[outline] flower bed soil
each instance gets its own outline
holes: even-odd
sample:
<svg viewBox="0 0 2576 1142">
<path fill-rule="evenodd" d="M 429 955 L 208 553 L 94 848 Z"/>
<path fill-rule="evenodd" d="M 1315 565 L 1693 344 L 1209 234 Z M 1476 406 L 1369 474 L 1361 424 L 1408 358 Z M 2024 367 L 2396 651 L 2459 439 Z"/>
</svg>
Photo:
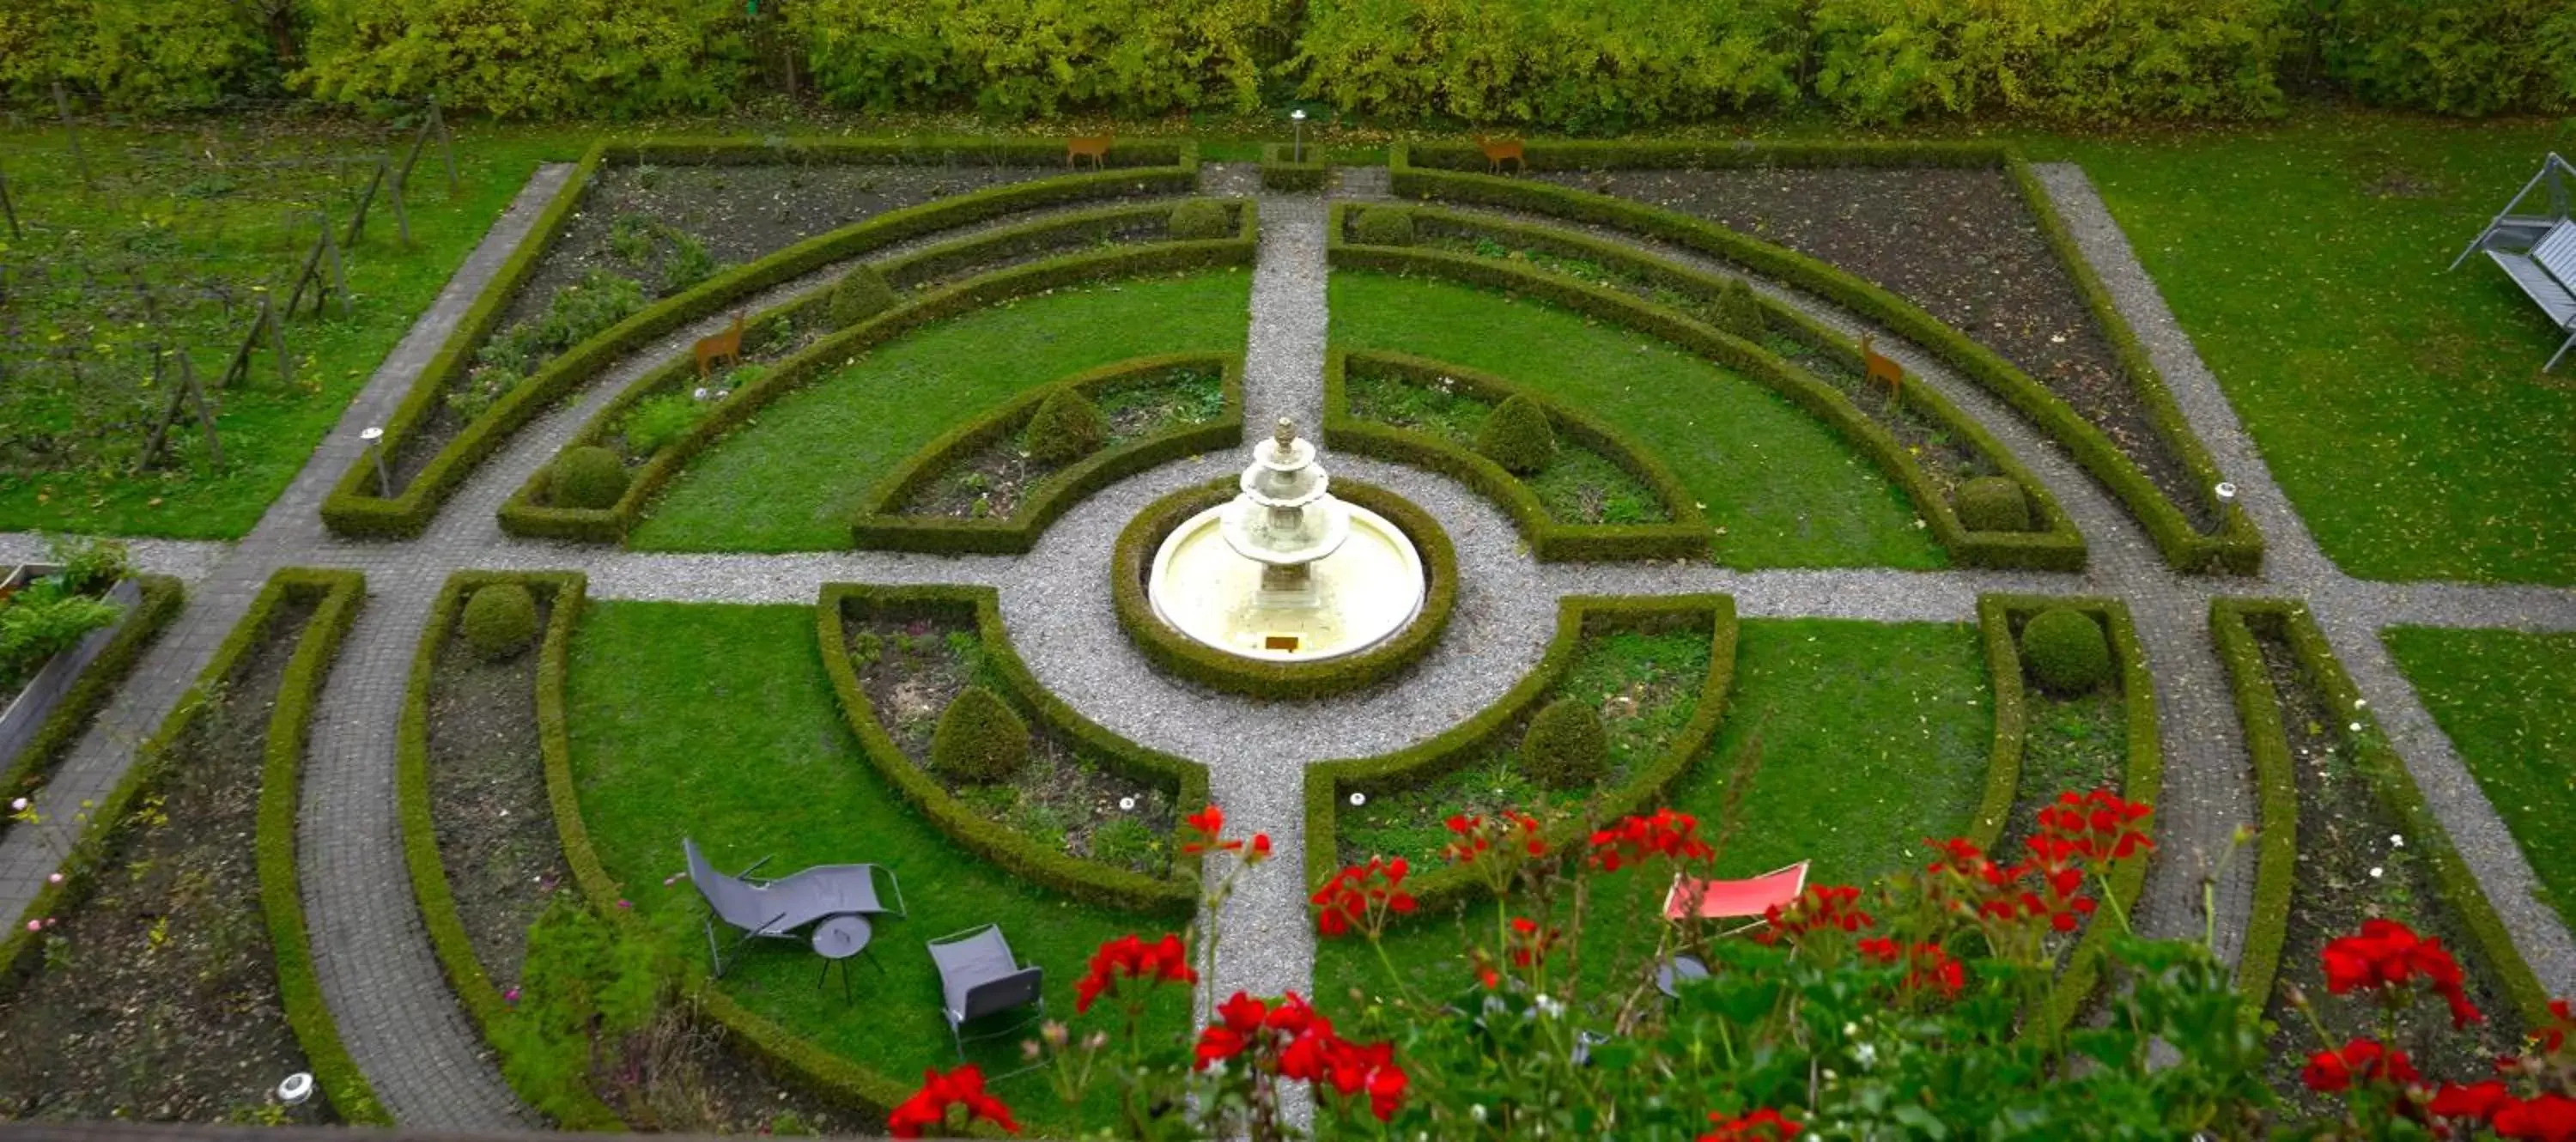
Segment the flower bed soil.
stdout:
<svg viewBox="0 0 2576 1142">
<path fill-rule="evenodd" d="M 1556 457 L 1540 472 L 1518 478 L 1537 495 L 1550 517 L 1561 523 L 1622 525 L 1670 522 L 1670 514 L 1653 489 L 1603 454 L 1559 436 Z M 1345 390 L 1348 412 L 1355 418 L 1420 431 L 1474 452 L 1478 432 L 1495 405 L 1472 395 L 1355 368 L 1346 375 Z"/>
<path fill-rule="evenodd" d="M 843 630 L 857 676 L 878 721 L 903 754 L 963 804 L 983 816 L 1070 854 L 1152 876 L 1164 875 L 1172 859 L 1176 810 L 1168 793 L 1098 766 L 1070 743 L 1021 710 L 1032 731 L 1032 757 L 1024 770 L 1008 782 L 981 786 L 962 782 L 928 767 L 932 741 L 939 717 L 968 684 L 981 684 L 1009 700 L 1009 689 L 983 676 L 981 641 L 969 615 L 946 619 L 844 619 Z M 1120 808 L 1126 798 L 1133 798 L 1134 809 Z"/>
<path fill-rule="evenodd" d="M 2162 438 L 2077 286 L 2007 172 L 1995 169 L 1853 167 L 1539 172 L 1532 177 L 1697 216 L 1829 263 L 1897 293 L 2021 368 L 2106 432 L 2197 529 L 2207 533 L 2217 524 L 2191 474 Z"/>
<path fill-rule="evenodd" d="M 897 515 L 1009 519 L 1029 493 L 1068 465 L 1038 462 L 1026 452 L 1022 432 L 1015 432 L 970 455 L 896 509 Z M 1212 370 L 1181 370 L 1142 378 L 1140 383 L 1118 386 L 1095 396 L 1111 427 L 1103 450 L 1219 419 L 1224 413 L 1225 400 L 1221 374 Z"/>
<path fill-rule="evenodd" d="M 53 918 L 41 965 L 0 1003 L 0 1119 L 336 1122 L 325 1095 L 292 1109 L 276 1105 L 269 1094 L 287 1075 L 311 1069 L 283 1012 L 260 890 L 255 834 L 270 715 L 286 669 L 316 604 L 306 600 L 281 603 L 263 636 L 172 747 L 156 789 L 137 800 L 102 861 L 92 896 L 67 914 Z"/>
<path fill-rule="evenodd" d="M 2475 1082 L 2492 1076 L 2492 1060 L 2520 1049 L 2523 1029 L 2520 1018 L 2477 955 L 2477 945 L 2441 897 L 2435 875 L 2381 805 L 2367 776 L 2357 771 L 2347 715 L 2328 708 L 2322 692 L 2300 667 L 2274 616 L 2252 615 L 2247 618 L 2280 704 L 2298 795 L 2297 856 L 2281 965 L 2263 1015 L 2276 1028 L 2271 1038 L 2269 1078 L 2294 1119 L 2320 1120 L 2341 1115 L 2342 1103 L 2308 1091 L 2298 1076 L 2308 1056 L 2356 1037 L 2380 1035 L 2379 1011 L 2355 996 L 2331 996 L 2325 985 L 2319 956 L 2328 941 L 2357 933 L 2365 920 L 2383 917 L 2400 921 L 2427 937 L 2438 937 L 2463 966 L 2468 996 L 2486 1020 L 2455 1032 L 2439 999 L 2425 994 L 2398 1019 L 2392 1045 L 2405 1050 L 2429 1081 Z M 2293 988 L 2307 996 L 2332 1043 L 2320 1042 L 2318 1028 L 2286 1001 Z"/>
</svg>

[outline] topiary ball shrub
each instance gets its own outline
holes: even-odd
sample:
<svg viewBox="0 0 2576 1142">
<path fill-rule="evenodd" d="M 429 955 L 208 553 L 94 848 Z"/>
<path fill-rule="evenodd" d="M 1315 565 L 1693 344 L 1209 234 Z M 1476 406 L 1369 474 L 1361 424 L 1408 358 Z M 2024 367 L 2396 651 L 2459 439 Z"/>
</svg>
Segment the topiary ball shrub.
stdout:
<svg viewBox="0 0 2576 1142">
<path fill-rule="evenodd" d="M 1101 448 L 1108 441 L 1110 426 L 1107 416 L 1097 404 L 1077 389 L 1063 386 L 1050 394 L 1039 405 L 1026 430 L 1025 447 L 1031 458 L 1043 464 L 1058 465 L 1069 463 Z"/>
<path fill-rule="evenodd" d="M 1751 287 L 1742 278 L 1728 278 L 1720 289 L 1710 306 L 1710 322 L 1721 330 L 1740 338 L 1759 343 L 1767 331 L 1767 322 L 1763 308 Z"/>
<path fill-rule="evenodd" d="M 2007 477 L 1989 476 L 1969 480 L 1958 487 L 1954 494 L 1955 508 L 1962 524 L 1969 531 L 2002 532 L 2019 532 L 2032 530 L 2032 510 L 2023 489 L 2017 482 Z"/>
<path fill-rule="evenodd" d="M 1411 246 L 1415 240 L 1415 226 L 1409 211 L 1387 207 L 1367 209 L 1356 222 L 1357 239 L 1364 244 L 1394 246 Z"/>
<path fill-rule="evenodd" d="M 894 306 L 898 299 L 894 290 L 879 271 L 870 265 L 863 264 L 846 273 L 834 287 L 830 299 L 830 315 L 835 328 L 845 328 L 870 318 Z"/>
<path fill-rule="evenodd" d="M 534 640 L 537 624 L 536 601 L 527 586 L 517 583 L 495 583 L 476 588 L 467 598 L 460 621 L 463 637 L 474 654 L 485 661 L 503 661 L 523 653 Z"/>
<path fill-rule="evenodd" d="M 1534 781 L 1549 788 L 1568 789 L 1596 784 L 1608 776 L 1609 756 L 1606 732 L 1598 713 L 1590 706 L 1571 698 L 1560 698 L 1543 707 L 1530 721 L 1520 752 L 1521 769 Z"/>
<path fill-rule="evenodd" d="M 1031 755 L 1031 733 L 1024 721 L 1008 704 L 986 688 L 970 686 L 961 691 L 942 714 L 936 726 L 931 747 L 931 769 L 961 781 L 980 784 L 1006 780 L 1025 767 Z"/>
<path fill-rule="evenodd" d="M 1184 201 L 1174 208 L 1167 222 L 1167 235 L 1173 240 L 1214 240 L 1229 237 L 1234 227 L 1227 210 L 1215 200 L 1201 198 Z"/>
<path fill-rule="evenodd" d="M 628 487 L 628 472 L 616 452 L 603 446 L 587 445 L 568 450 L 550 469 L 549 495 L 553 506 L 595 510 L 614 507 Z"/>
<path fill-rule="evenodd" d="M 1542 471 L 1553 461 L 1557 447 L 1553 427 L 1545 410 L 1525 395 L 1514 393 L 1489 413 L 1479 431 L 1476 442 L 1477 451 L 1514 474 L 1526 476 Z"/>
<path fill-rule="evenodd" d="M 2099 687 L 2111 678 L 2112 662 L 2108 640 L 2100 624 L 2090 614 L 2066 608 L 2054 608 L 2036 615 L 2025 624 L 2021 638 L 2022 656 L 2030 674 L 2044 689 L 2061 694 L 2083 694 Z"/>
</svg>

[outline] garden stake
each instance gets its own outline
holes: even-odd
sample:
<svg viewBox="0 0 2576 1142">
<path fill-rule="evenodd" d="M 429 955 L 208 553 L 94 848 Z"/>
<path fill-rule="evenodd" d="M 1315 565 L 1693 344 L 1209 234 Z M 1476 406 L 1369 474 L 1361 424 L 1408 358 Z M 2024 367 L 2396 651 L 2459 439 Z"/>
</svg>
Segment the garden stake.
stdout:
<svg viewBox="0 0 2576 1142">
<path fill-rule="evenodd" d="M 60 120 L 66 132 L 76 169 L 85 189 L 92 186 L 91 176 L 80 141 L 78 131 L 71 114 L 62 83 L 58 78 L 53 84 L 52 92 Z"/>
<path fill-rule="evenodd" d="M 373 176 L 363 191 L 347 235 L 343 244 L 353 248 L 360 242 L 366 217 L 377 191 L 385 180 L 387 168 L 385 160 L 380 157 Z"/>
<path fill-rule="evenodd" d="M 0 171 L 0 215 L 5 215 L 10 231 L 11 239 L 16 240 L 22 237 L 19 221 L 14 209 L 14 205 L 9 195 L 5 173 Z"/>
<path fill-rule="evenodd" d="M 390 192 L 389 203 L 395 216 L 400 245 L 407 249 L 413 244 L 408 227 L 407 210 L 404 203 L 404 195 L 407 184 L 404 180 L 396 178 Z M 380 175 L 389 163 L 389 158 L 380 159 Z"/>
</svg>

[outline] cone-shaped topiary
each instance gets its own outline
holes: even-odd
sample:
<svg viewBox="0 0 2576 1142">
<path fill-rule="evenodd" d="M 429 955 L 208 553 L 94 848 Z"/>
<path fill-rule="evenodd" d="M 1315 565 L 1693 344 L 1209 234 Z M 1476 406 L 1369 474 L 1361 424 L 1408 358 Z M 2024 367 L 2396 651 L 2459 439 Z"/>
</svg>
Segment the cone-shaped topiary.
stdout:
<svg viewBox="0 0 2576 1142">
<path fill-rule="evenodd" d="M 625 493 L 629 478 L 626 468 L 616 452 L 603 446 L 587 445 L 569 449 L 549 469 L 549 495 L 553 506 L 586 509 L 605 509 L 614 506 Z"/>
<path fill-rule="evenodd" d="M 895 305 L 897 297 L 892 287 L 874 266 L 863 264 L 846 273 L 834 287 L 830 299 L 830 316 L 835 328 L 845 328 L 874 316 Z"/>
<path fill-rule="evenodd" d="M 1560 698 L 1543 707 L 1530 721 L 1520 752 L 1521 768 L 1531 779 L 1548 788 L 1569 789 L 1598 783 L 1608 774 L 1609 758 L 1606 732 L 1598 713 L 1590 706 L 1571 698 Z"/>
<path fill-rule="evenodd" d="M 1760 342 L 1767 328 L 1764 310 L 1750 286 L 1742 278 L 1728 278 L 1710 305 L 1710 321 L 1721 330 L 1749 341 Z"/>
<path fill-rule="evenodd" d="M 1167 235 L 1174 240 L 1203 240 L 1222 239 L 1230 236 L 1233 226 L 1227 210 L 1213 199 L 1195 198 L 1181 203 L 1174 208 L 1167 222 Z"/>
<path fill-rule="evenodd" d="M 1025 447 L 1032 459 L 1044 464 L 1058 465 L 1072 462 L 1100 448 L 1108 439 L 1110 427 L 1107 417 L 1098 405 L 1077 389 L 1067 386 L 1054 390 L 1039 405 L 1026 430 Z"/>
<path fill-rule="evenodd" d="M 1377 207 L 1366 210 L 1356 222 L 1357 239 L 1364 244 L 1396 246 L 1411 246 L 1415 240 L 1415 227 L 1410 211 L 1389 207 Z"/>
<path fill-rule="evenodd" d="M 940 717 L 931 744 L 931 769 L 962 781 L 981 784 L 1005 780 L 1024 768 L 1031 754 L 1031 734 L 1025 722 L 1007 703 L 985 688 L 970 685 L 959 693 Z"/>
<path fill-rule="evenodd" d="M 478 657 L 487 661 L 500 661 L 514 657 L 526 650 L 535 637 L 537 617 L 534 597 L 525 585 L 517 583 L 494 583 L 477 588 L 467 597 L 461 620 L 462 634 L 469 647 Z"/>
<path fill-rule="evenodd" d="M 1512 473 L 1526 476 L 1542 471 L 1553 461 L 1557 447 L 1553 427 L 1544 409 L 1525 395 L 1513 394 L 1490 412 L 1479 430 L 1476 442 L 1476 450 Z"/>
<path fill-rule="evenodd" d="M 2066 608 L 2054 608 L 2036 615 L 2025 624 L 2021 639 L 2022 657 L 2032 676 L 2044 689 L 2063 694 L 2083 694 L 2103 685 L 2113 673 L 2109 643 L 2100 624 L 2090 614 Z"/>
<path fill-rule="evenodd" d="M 2031 530 L 2032 512 L 2024 491 L 2016 481 L 2003 476 L 1988 476 L 1969 480 L 1959 486 L 1954 493 L 1955 508 L 1962 524 L 1968 531 L 2019 532 Z"/>
</svg>

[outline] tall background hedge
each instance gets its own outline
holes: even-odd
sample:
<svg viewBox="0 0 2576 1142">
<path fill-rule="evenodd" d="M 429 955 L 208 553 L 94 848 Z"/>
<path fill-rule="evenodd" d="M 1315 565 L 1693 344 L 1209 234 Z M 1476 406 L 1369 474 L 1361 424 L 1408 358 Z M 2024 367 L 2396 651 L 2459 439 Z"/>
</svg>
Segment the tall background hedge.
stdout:
<svg viewBox="0 0 2576 1142">
<path fill-rule="evenodd" d="M 719 109 L 775 91 L 855 110 L 969 109 L 1006 119 L 1095 110 L 1131 115 L 1246 110 L 1304 97 L 1381 121 L 1595 133 L 1781 108 L 1817 108 L 1863 124 L 1986 115 L 2077 122 L 2253 118 L 2278 112 L 2293 95 L 2347 95 L 2374 104 L 2465 116 L 2576 110 L 2576 3 L 2547 0 L 10 0 L 0 4 L 0 98 L 42 104 L 55 81 L 109 109 L 157 112 L 218 107 L 245 99 L 299 97 L 377 109 L 439 95 L 449 107 L 512 118 L 625 117 Z"/>
</svg>

